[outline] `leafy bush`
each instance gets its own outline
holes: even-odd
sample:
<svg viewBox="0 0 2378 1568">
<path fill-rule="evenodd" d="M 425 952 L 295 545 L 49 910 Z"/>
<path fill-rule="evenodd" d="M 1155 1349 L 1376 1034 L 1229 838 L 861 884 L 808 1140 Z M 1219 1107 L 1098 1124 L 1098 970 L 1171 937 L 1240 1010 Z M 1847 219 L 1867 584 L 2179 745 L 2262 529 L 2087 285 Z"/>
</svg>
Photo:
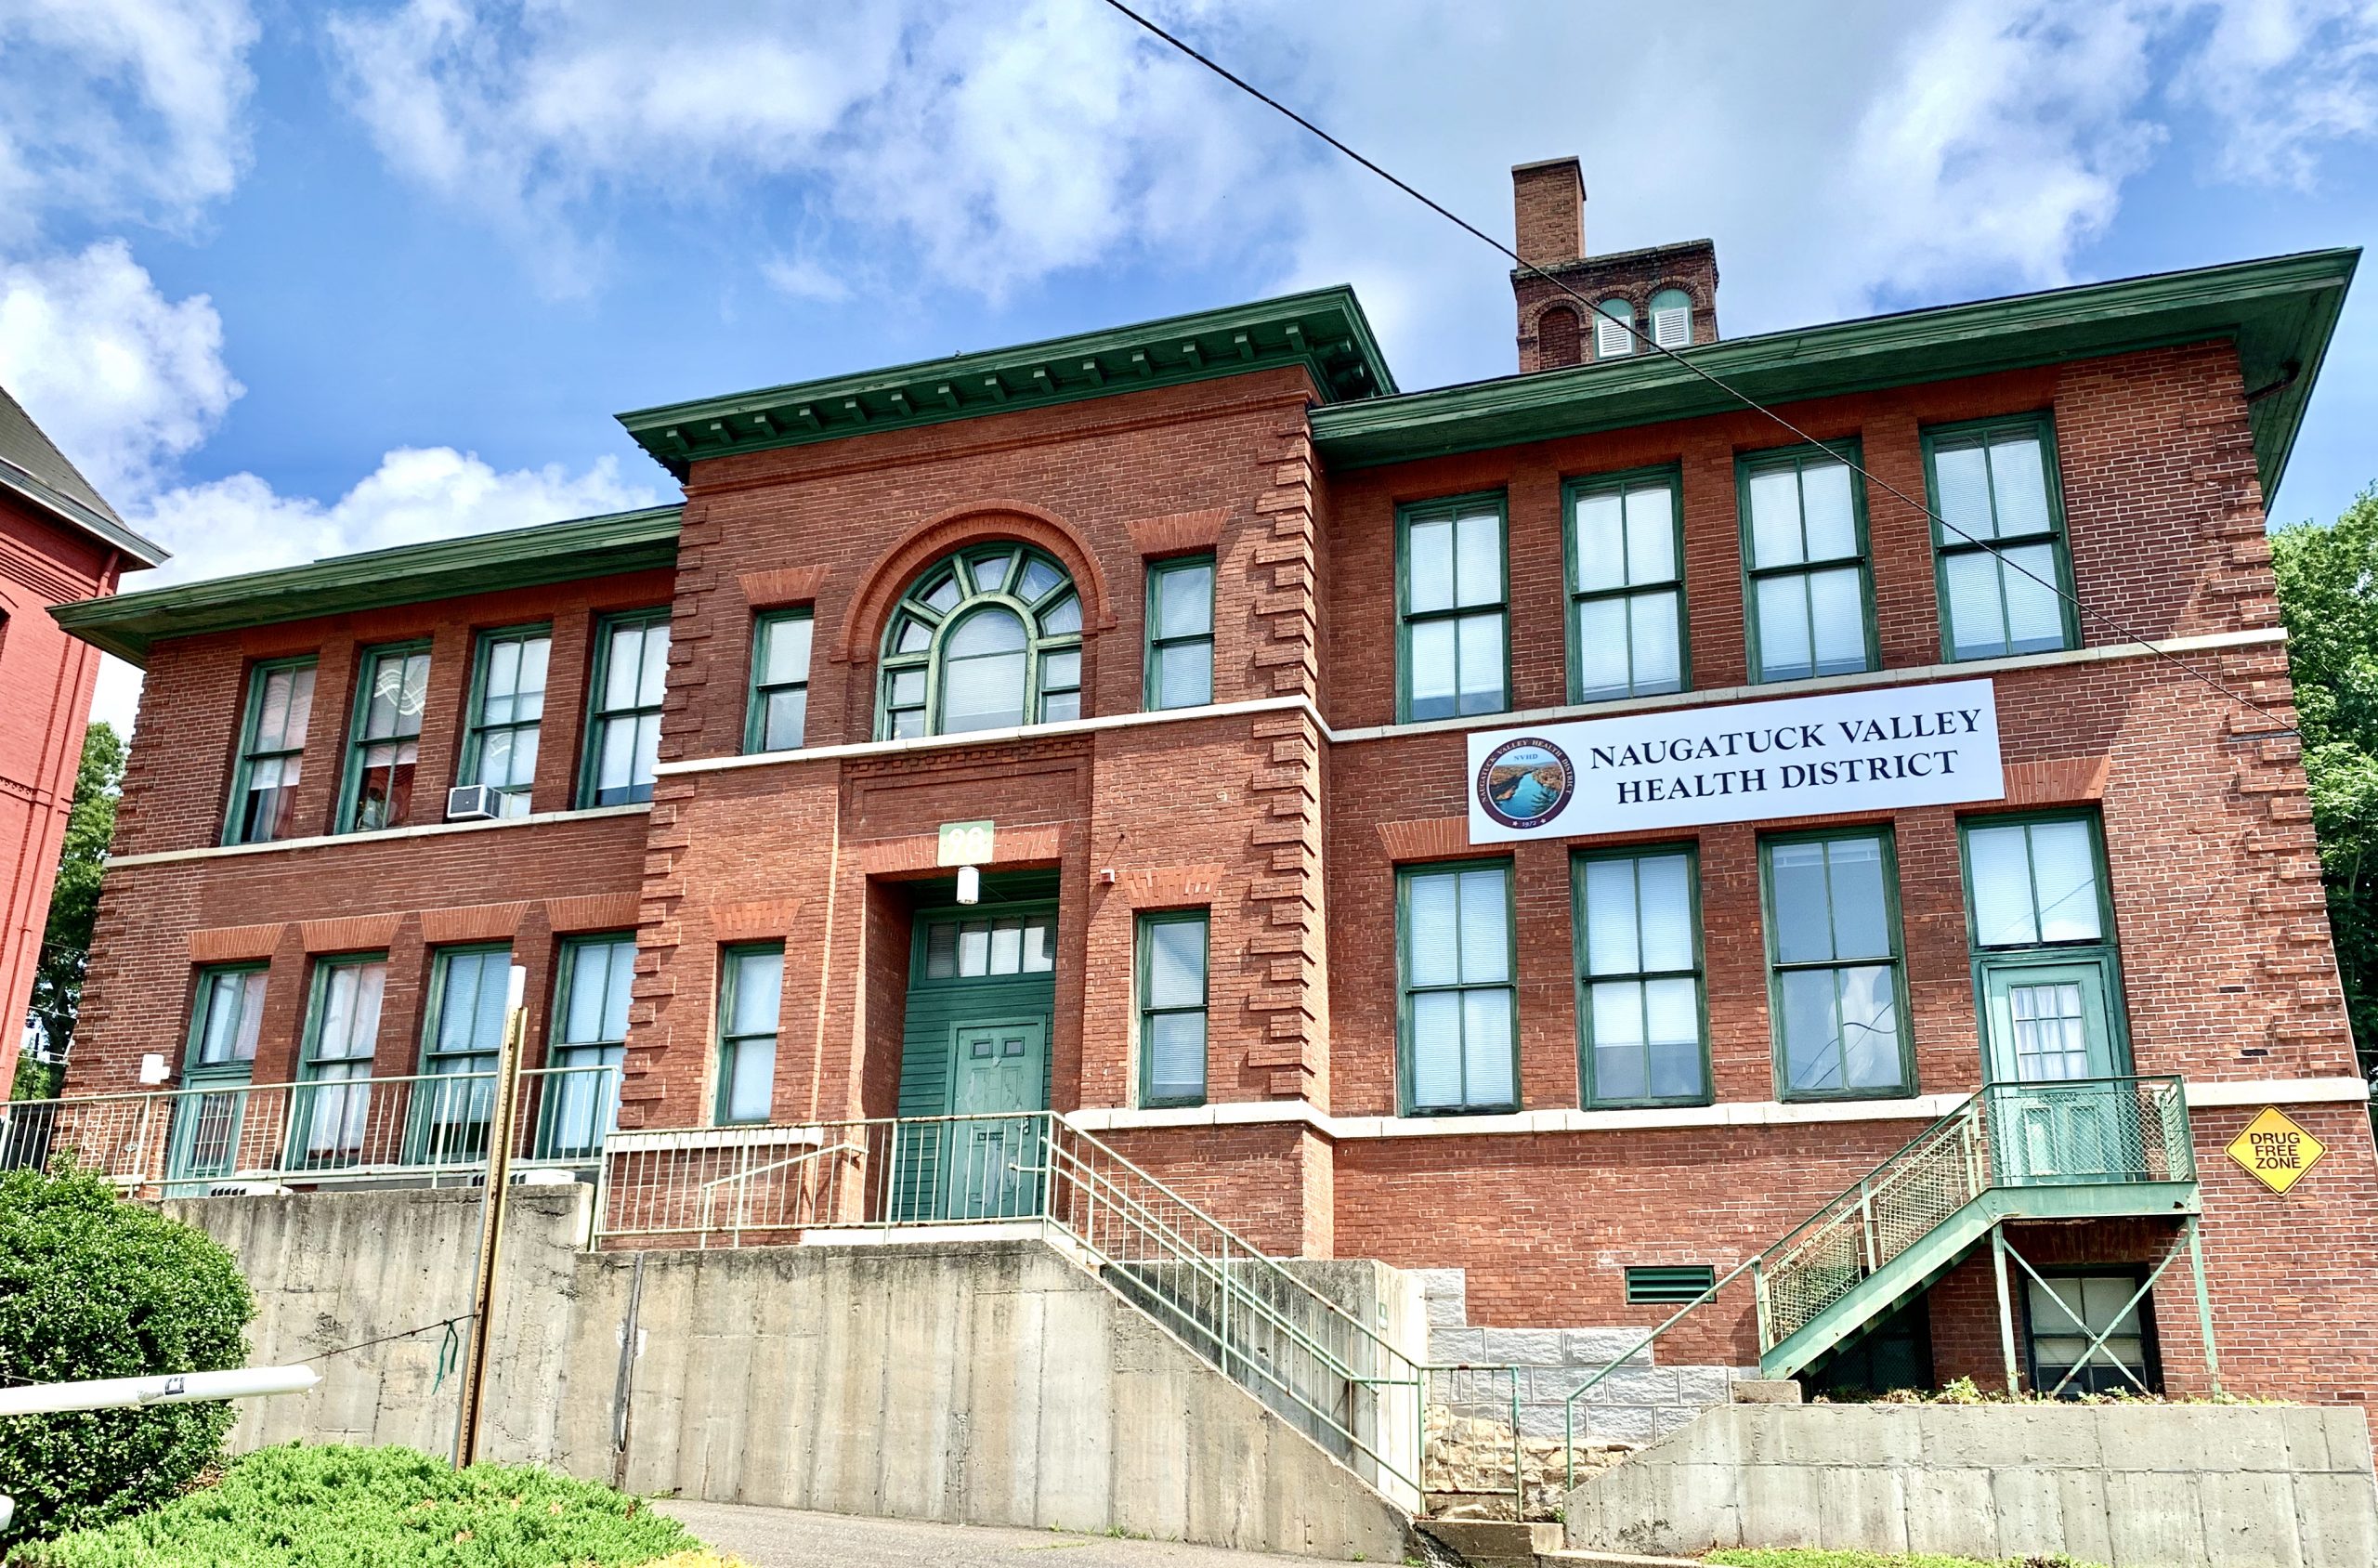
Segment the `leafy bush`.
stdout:
<svg viewBox="0 0 2378 1568">
<path fill-rule="evenodd" d="M 286 1445 L 260 1451 L 235 1461 L 219 1484 L 106 1528 L 37 1544 L 9 1560 L 27 1568 L 548 1568 L 721 1560 L 676 1556 L 699 1547 L 682 1526 L 610 1488 L 527 1466 L 476 1465 L 459 1471 L 444 1461 L 407 1448 Z"/>
<path fill-rule="evenodd" d="M 240 1367 L 247 1358 L 242 1331 L 255 1308 L 231 1254 L 203 1233 L 124 1200 L 95 1174 L 20 1170 L 0 1174 L 0 1378 L 18 1382 L 53 1382 Z M 0 1421 L 0 1490 L 16 1497 L 18 1538 L 106 1523 L 176 1496 L 216 1457 L 236 1413 L 226 1402 L 6 1418 Z"/>
</svg>

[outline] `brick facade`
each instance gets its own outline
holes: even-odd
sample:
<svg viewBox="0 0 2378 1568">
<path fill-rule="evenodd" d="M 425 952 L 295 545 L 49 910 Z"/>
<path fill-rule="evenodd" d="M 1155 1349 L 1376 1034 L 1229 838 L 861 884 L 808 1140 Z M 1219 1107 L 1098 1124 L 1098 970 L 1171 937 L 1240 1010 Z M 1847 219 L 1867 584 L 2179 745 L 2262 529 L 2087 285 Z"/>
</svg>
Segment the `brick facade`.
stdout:
<svg viewBox="0 0 2378 1568">
<path fill-rule="evenodd" d="M 1331 474 L 1314 453 L 1301 372 L 1260 372 L 692 463 L 676 569 L 160 643 L 105 904 L 77 1091 L 124 1089 L 144 1052 L 180 1062 L 194 961 L 235 953 L 272 960 L 261 1082 L 290 1063 L 311 958 L 348 946 L 392 956 L 379 1070 L 412 1071 L 427 951 L 441 940 L 509 934 L 529 974 L 531 1041 L 542 1040 L 555 933 L 634 927 L 639 940 L 621 1120 L 631 1129 L 699 1126 L 714 1103 L 720 946 L 786 941 L 773 1111 L 778 1122 L 890 1115 L 896 1104 L 913 913 L 946 895 L 937 825 L 994 820 L 992 871 L 1052 871 L 1058 890 L 1051 1077 L 1053 1108 L 1091 1113 L 1110 1143 L 1266 1248 L 1465 1271 L 1470 1326 L 1652 1325 L 1667 1312 L 1624 1301 L 1629 1264 L 1733 1265 L 1903 1144 L 1938 1107 L 1913 1100 L 1824 1111 L 1778 1103 L 1756 845 L 1765 821 L 1655 835 L 1698 847 L 1716 1109 L 1580 1117 L 1570 854 L 1589 840 L 1517 847 L 1521 1108 L 1539 1123 L 1425 1124 L 1397 1116 L 1395 868 L 1467 855 L 1463 731 L 1509 721 L 1394 725 L 1396 505 L 1486 489 L 1508 497 L 1513 710 L 1565 703 L 1562 480 L 1664 463 L 1681 469 L 1692 690 L 1718 693 L 1746 681 L 1736 458 L 1784 442 L 1757 416 L 1735 413 Z M 1878 482 L 1924 494 L 1923 427 L 1982 415 L 2052 412 L 2076 581 L 2090 609 L 2079 652 L 1995 661 L 2007 800 L 1832 820 L 1885 823 L 1895 836 L 1918 1091 L 1957 1096 L 1982 1078 L 1957 822 L 1979 811 L 2075 805 L 2101 813 L 2136 1070 L 2185 1075 L 2192 1086 L 2300 1079 L 2330 1098 L 2294 1109 L 2332 1144 L 2328 1159 L 2286 1199 L 2262 1193 L 2219 1154 L 2249 1110 L 2217 1105 L 2197 1115 L 2216 1329 L 2232 1387 L 2327 1400 L 2366 1397 L 2378 1354 L 2348 1330 L 2378 1312 L 2378 1164 L 2361 1107 L 2332 1101 L 2353 1068 L 2293 742 L 2124 638 L 2209 638 L 2187 657 L 2232 688 L 2284 713 L 2289 693 L 2239 360 L 2226 343 L 2198 343 L 1809 402 L 1784 412 L 1821 438 L 1855 438 Z M 434 641 L 422 799 L 452 777 L 471 629 L 550 618 L 556 633 L 536 810 L 561 811 L 578 755 L 592 612 L 668 601 L 673 614 L 660 772 L 649 810 L 216 853 L 245 669 L 279 652 L 318 650 L 321 673 L 298 810 L 307 833 L 327 832 L 357 647 L 403 636 Z M 875 744 L 876 651 L 898 595 L 952 548 L 1020 539 L 1063 563 L 1082 594 L 1084 725 L 1018 736 Z M 1209 910 L 1209 1114 L 1135 1111 L 1133 916 L 1181 907 Z M 1209 547 L 1215 556 L 1214 711 L 1141 716 L 1146 562 Z M 1866 493 L 1884 680 L 1939 678 L 1940 623 L 1927 518 L 1877 488 Z M 788 603 L 815 615 L 805 749 L 725 766 L 742 749 L 753 610 Z M 1940 1375 L 1993 1365 L 1996 1326 L 1968 1262 L 1933 1292 Z M 1757 1359 L 1747 1304 L 1696 1318 L 1664 1357 L 1723 1365 Z M 2040 1238 L 2042 1257 L 2124 1261 L 2171 1235 L 2135 1222 Z M 2157 1293 L 2169 1381 L 2201 1375 L 2183 1282 Z"/>
</svg>

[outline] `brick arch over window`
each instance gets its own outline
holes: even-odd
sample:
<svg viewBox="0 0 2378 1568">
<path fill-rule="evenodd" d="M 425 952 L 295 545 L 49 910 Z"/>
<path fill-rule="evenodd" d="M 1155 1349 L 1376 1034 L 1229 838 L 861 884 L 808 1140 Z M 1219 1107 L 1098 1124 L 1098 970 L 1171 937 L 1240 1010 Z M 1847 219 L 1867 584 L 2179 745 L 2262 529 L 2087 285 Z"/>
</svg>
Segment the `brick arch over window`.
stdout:
<svg viewBox="0 0 2378 1568">
<path fill-rule="evenodd" d="M 1013 501 L 997 501 L 957 509 L 923 523 L 904 537 L 869 569 L 847 608 L 830 657 L 839 662 L 874 659 L 892 608 L 919 572 L 956 549 L 977 542 L 1012 539 L 1039 547 L 1056 558 L 1073 579 L 1083 603 L 1085 630 L 1104 631 L 1117 624 L 1111 594 L 1096 557 L 1073 528 L 1037 507 Z"/>
</svg>

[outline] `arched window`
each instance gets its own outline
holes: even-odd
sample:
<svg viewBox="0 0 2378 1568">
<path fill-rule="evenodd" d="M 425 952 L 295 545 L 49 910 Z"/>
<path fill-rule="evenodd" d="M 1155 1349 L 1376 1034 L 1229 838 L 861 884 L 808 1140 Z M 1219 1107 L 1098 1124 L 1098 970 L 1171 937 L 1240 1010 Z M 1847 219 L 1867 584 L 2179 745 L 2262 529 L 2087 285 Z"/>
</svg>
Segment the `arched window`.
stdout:
<svg viewBox="0 0 2378 1568">
<path fill-rule="evenodd" d="M 1538 364 L 1542 369 L 1577 364 L 1582 358 L 1582 336 L 1579 320 L 1575 312 L 1565 306 L 1555 305 L 1547 308 L 1537 320 Z"/>
<path fill-rule="evenodd" d="M 1598 319 L 1595 323 L 1595 359 L 1602 359 L 1623 357 L 1634 351 L 1634 337 L 1631 329 L 1634 317 L 1632 304 L 1623 299 L 1604 300 L 1595 307 Z"/>
<path fill-rule="evenodd" d="M 878 737 L 890 739 L 958 733 L 1078 718 L 1080 713 L 1081 604 L 1071 579 L 1052 558 L 1037 549 L 1011 542 L 970 547 L 936 563 L 920 575 L 896 606 L 882 645 Z"/>
<path fill-rule="evenodd" d="M 1652 335 L 1658 346 L 1672 348 L 1687 347 L 1692 343 L 1692 299 L 1682 289 L 1667 288 L 1654 293 L 1648 303 Z"/>
</svg>

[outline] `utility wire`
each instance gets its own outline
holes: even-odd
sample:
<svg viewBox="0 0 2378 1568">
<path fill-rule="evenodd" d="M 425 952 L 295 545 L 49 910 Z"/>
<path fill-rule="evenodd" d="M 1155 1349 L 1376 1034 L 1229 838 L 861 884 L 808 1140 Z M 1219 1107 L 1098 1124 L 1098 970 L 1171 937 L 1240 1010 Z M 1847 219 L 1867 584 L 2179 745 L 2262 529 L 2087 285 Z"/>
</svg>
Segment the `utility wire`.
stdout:
<svg viewBox="0 0 2378 1568">
<path fill-rule="evenodd" d="M 1645 347 L 1666 358 L 1805 443 L 1849 468 L 1863 480 L 1915 510 L 1945 530 L 1989 554 L 2004 567 L 2047 589 L 2060 599 L 2222 696 L 2271 722 L 2279 734 L 2301 736 L 2296 725 L 2215 679 L 2104 611 L 2092 608 L 2055 581 L 2041 576 L 2009 558 L 1988 541 L 1975 536 L 1872 472 L 1844 451 L 1811 436 L 1779 412 L 1636 327 L 1631 320 L 1607 316 L 1570 283 L 1524 260 L 1510 247 L 1169 32 L 1120 0 L 1103 2 L 1155 37 L 1280 114 L 1343 155 L 1509 259 L 1522 272 L 1544 280 L 1585 307 L 1590 322 L 1614 321 Z"/>
</svg>

